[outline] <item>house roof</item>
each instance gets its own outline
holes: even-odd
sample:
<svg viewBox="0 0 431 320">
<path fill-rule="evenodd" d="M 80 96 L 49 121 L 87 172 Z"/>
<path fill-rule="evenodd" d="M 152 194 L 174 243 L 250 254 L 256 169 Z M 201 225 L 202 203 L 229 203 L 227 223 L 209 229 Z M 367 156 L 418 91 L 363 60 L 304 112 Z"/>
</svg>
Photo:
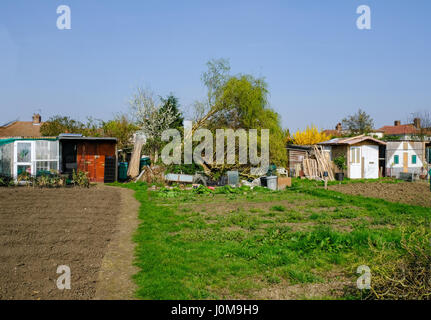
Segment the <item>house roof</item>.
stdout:
<svg viewBox="0 0 431 320">
<path fill-rule="evenodd" d="M 32 121 L 15 121 L 0 127 L 0 137 L 19 137 L 23 136 L 30 137 L 41 137 L 40 128 L 43 123 L 34 124 Z"/>
<path fill-rule="evenodd" d="M 361 135 L 359 136 L 347 138 L 336 138 L 323 142 L 319 143 L 319 145 L 354 145 L 361 142 L 366 141 L 371 141 L 378 144 L 382 145 L 386 145 L 386 143 L 380 140 L 371 137 L 369 136 Z"/>
<path fill-rule="evenodd" d="M 332 136 L 336 137 L 340 137 L 344 134 L 338 130 L 332 129 L 328 129 L 330 130 L 323 130 L 322 132 L 326 135 L 331 137 Z"/>
<path fill-rule="evenodd" d="M 413 124 L 409 124 L 401 125 L 402 124 L 395 126 L 384 126 L 377 130 L 384 132 L 384 134 L 389 135 L 396 135 L 411 134 L 415 134 L 419 131 L 418 130 Z"/>
</svg>

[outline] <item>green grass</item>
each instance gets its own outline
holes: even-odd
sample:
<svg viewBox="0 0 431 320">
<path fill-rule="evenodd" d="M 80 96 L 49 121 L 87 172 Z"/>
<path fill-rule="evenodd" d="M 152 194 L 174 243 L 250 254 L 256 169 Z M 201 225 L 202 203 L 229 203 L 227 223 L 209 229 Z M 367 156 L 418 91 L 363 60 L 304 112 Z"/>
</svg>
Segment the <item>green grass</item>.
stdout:
<svg viewBox="0 0 431 320">
<path fill-rule="evenodd" d="M 402 253 L 400 242 L 403 232 L 412 232 L 417 225 L 429 225 L 430 208 L 393 203 L 378 199 L 347 195 L 317 188 L 311 183 L 296 182 L 297 186 L 282 192 L 258 192 L 248 191 L 232 194 L 199 194 L 178 189 L 171 191 L 150 191 L 144 183 L 121 185 L 135 190 L 135 195 L 141 204 L 139 215 L 141 223 L 134 237 L 136 244 L 136 264 L 141 270 L 133 277 L 138 286 L 137 297 L 144 299 L 191 299 L 262 298 L 259 294 L 263 288 L 280 287 L 298 284 L 311 285 L 324 285 L 332 282 L 334 272 L 341 274 L 354 285 L 357 279 L 356 268 L 362 264 L 372 265 L 375 261 L 371 247 L 386 252 L 388 258 L 398 256 Z M 349 292 L 344 298 L 353 298 Z M 331 298 L 330 293 L 323 295 Z"/>
</svg>

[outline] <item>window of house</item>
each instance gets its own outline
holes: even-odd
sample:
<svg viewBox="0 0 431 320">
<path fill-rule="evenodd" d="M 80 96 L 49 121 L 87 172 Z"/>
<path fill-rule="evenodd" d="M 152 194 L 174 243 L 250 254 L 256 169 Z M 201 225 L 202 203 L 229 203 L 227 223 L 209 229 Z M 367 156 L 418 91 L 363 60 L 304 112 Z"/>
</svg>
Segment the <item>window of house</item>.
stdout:
<svg viewBox="0 0 431 320">
<path fill-rule="evenodd" d="M 394 164 L 399 164 L 399 155 L 395 155 L 394 158 Z"/>
<path fill-rule="evenodd" d="M 417 156 L 416 155 L 412 155 L 412 164 L 416 164 L 417 162 Z"/>
</svg>

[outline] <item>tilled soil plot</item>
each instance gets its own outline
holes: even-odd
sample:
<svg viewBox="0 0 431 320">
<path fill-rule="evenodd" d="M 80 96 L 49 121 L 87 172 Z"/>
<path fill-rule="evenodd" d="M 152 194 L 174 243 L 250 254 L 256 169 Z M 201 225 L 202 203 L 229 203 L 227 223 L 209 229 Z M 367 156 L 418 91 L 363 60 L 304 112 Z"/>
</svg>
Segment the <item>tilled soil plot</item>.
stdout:
<svg viewBox="0 0 431 320">
<path fill-rule="evenodd" d="M 87 189 L 72 188 L 58 189 L 42 189 L 22 187 L 14 188 L 0 188 L 0 299 L 90 299 L 94 297 L 98 272 L 108 245 L 114 233 L 117 215 L 120 211 L 120 192 L 117 188 L 98 187 Z M 56 285 L 57 279 L 61 274 L 57 274 L 57 268 L 61 265 L 69 266 L 71 271 L 71 290 L 59 290 Z"/>
<path fill-rule="evenodd" d="M 384 183 L 375 182 L 371 183 L 355 183 L 340 185 L 334 185 L 329 187 L 329 189 L 353 195 L 360 195 L 368 197 L 381 198 L 388 201 L 428 207 L 431 207 L 431 194 L 429 184 L 422 182 L 417 182 L 411 183 L 407 182 L 391 184 L 392 183 Z"/>
</svg>

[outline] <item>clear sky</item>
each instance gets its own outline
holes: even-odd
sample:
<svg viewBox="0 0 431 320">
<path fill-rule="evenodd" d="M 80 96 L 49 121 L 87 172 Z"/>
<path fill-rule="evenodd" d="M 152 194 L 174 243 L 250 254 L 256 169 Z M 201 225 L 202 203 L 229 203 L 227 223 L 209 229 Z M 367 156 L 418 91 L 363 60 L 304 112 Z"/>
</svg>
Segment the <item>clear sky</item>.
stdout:
<svg viewBox="0 0 431 320">
<path fill-rule="evenodd" d="M 431 109 L 431 0 L 278 0 L 229 0 L 208 1 L 204 0 L 135 0 L 60 0 L 0 0 L 0 122 L 4 123 L 13 119 L 30 120 L 34 112 L 41 111 L 44 120 L 56 114 L 66 115 L 83 120 L 88 116 L 108 120 L 114 113 L 128 110 L 127 101 L 137 85 L 149 86 L 158 94 L 174 93 L 185 108 L 206 95 L 200 79 L 208 59 L 224 57 L 230 60 L 233 73 L 247 73 L 265 77 L 269 85 L 271 106 L 281 115 L 283 126 L 295 130 L 313 123 L 322 128 L 333 128 L 340 119 L 361 107 L 374 118 L 376 127 L 407 119 L 409 112 Z M 367 4 L 371 9 L 371 30 L 359 30 L 356 26 L 356 7 Z M 63 4 L 71 7 L 72 30 L 58 30 L 56 8 Z"/>
</svg>

